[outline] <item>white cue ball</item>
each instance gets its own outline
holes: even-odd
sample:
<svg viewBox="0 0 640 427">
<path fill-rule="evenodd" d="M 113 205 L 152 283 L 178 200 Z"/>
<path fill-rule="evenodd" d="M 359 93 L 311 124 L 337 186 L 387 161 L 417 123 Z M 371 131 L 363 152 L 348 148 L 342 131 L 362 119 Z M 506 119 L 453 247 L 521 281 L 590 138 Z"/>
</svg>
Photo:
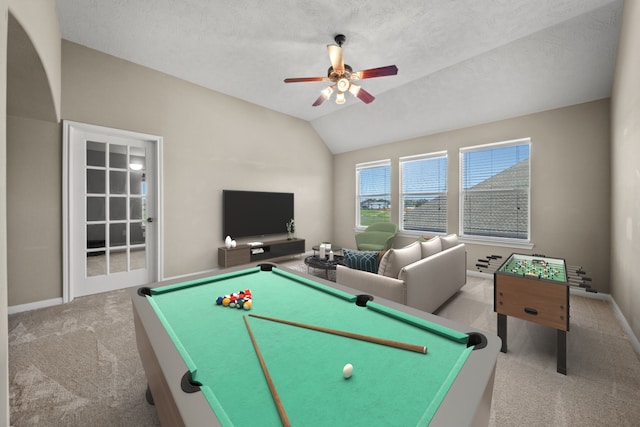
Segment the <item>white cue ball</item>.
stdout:
<svg viewBox="0 0 640 427">
<path fill-rule="evenodd" d="M 343 369 L 343 375 L 345 379 L 349 379 L 352 375 L 353 371 L 353 366 L 350 364 L 346 364 Z"/>
</svg>

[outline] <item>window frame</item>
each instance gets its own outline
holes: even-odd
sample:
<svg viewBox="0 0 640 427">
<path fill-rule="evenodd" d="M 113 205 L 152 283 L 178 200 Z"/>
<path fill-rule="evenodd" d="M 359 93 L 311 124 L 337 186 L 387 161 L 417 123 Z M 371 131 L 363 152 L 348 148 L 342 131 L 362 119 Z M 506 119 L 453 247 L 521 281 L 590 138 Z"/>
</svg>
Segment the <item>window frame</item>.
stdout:
<svg viewBox="0 0 640 427">
<path fill-rule="evenodd" d="M 382 160 L 360 163 L 356 164 L 355 184 L 356 188 L 355 195 L 355 229 L 365 229 L 368 225 L 362 225 L 360 221 L 361 219 L 361 205 L 360 200 L 361 196 L 360 189 L 360 171 L 377 168 L 386 167 L 389 169 L 389 180 L 387 184 L 389 191 L 388 193 L 367 194 L 366 196 L 372 197 L 387 198 L 389 201 L 389 222 L 392 222 L 392 205 L 393 207 L 391 196 L 391 175 L 392 171 L 391 158 Z"/>
<path fill-rule="evenodd" d="M 532 141 L 530 137 L 526 137 L 517 139 L 465 147 L 459 149 L 459 231 L 461 241 L 468 243 L 491 245 L 526 249 L 530 249 L 534 247 L 531 237 L 532 206 L 531 201 L 531 165 L 533 153 L 532 146 Z M 527 225 L 526 238 L 490 236 L 486 235 L 469 234 L 465 234 L 464 222 L 465 198 L 468 190 L 464 189 L 465 168 L 464 155 L 468 153 L 516 146 L 527 145 L 529 150 L 528 163 L 528 181 L 526 189 L 527 195 Z"/>
<path fill-rule="evenodd" d="M 440 151 L 409 156 L 400 157 L 398 162 L 399 166 L 399 200 L 398 204 L 399 216 L 399 230 L 405 234 L 422 235 L 446 235 L 448 228 L 448 210 L 449 206 L 448 193 L 448 178 L 449 158 L 447 149 Z M 409 229 L 405 229 L 405 197 L 420 196 L 422 195 L 427 196 L 444 196 L 445 202 L 445 222 L 443 231 L 426 229 L 419 230 Z M 404 192 L 405 172 L 405 164 L 412 162 L 416 162 L 424 160 L 435 160 L 438 159 L 445 159 L 444 192 L 426 192 L 422 191 L 416 192 Z"/>
</svg>

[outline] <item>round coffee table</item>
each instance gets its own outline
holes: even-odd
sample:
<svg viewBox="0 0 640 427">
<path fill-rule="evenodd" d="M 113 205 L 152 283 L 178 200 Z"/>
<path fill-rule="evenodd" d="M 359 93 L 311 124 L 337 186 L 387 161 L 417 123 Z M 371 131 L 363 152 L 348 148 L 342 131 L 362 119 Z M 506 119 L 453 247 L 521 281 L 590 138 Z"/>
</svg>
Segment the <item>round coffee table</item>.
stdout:
<svg viewBox="0 0 640 427">
<path fill-rule="evenodd" d="M 309 273 L 309 268 L 320 269 L 325 271 L 325 275 L 328 280 L 329 278 L 329 271 L 335 271 L 337 265 L 345 265 L 344 257 L 339 255 L 334 255 L 334 259 L 331 261 L 327 258 L 321 258 L 317 255 L 313 255 L 311 256 L 307 256 L 304 261 L 307 266 L 308 270 L 307 272 Z"/>
</svg>

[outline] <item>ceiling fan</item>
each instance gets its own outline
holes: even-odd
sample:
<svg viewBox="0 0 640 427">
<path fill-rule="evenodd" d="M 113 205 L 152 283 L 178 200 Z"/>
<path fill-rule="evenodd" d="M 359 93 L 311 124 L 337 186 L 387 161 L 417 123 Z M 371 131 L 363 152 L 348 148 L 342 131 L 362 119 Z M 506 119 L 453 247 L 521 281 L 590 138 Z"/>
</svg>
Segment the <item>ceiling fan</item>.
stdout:
<svg viewBox="0 0 640 427">
<path fill-rule="evenodd" d="M 343 62 L 342 44 L 346 41 L 346 36 L 339 34 L 334 37 L 336 44 L 327 45 L 331 66 L 328 70 L 327 77 L 317 77 L 285 78 L 284 83 L 324 81 L 330 81 L 332 84 L 320 92 L 322 93 L 312 105 L 318 106 L 328 99 L 337 89 L 336 104 L 342 104 L 346 102 L 344 93 L 349 92 L 365 103 L 370 104 L 375 98 L 374 96 L 353 82 L 359 80 L 370 78 L 388 76 L 397 74 L 398 68 L 394 65 L 375 68 L 354 72 L 351 67 Z"/>
</svg>

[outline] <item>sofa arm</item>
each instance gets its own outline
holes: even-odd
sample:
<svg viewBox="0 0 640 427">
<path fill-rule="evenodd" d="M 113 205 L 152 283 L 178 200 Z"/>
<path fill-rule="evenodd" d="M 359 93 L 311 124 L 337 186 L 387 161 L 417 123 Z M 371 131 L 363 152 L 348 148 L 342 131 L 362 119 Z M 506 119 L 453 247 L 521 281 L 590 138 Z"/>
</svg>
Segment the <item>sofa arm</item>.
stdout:
<svg viewBox="0 0 640 427">
<path fill-rule="evenodd" d="M 388 299 L 402 304 L 406 304 L 406 291 L 404 281 L 389 277 L 383 276 L 373 273 L 359 270 L 351 269 L 345 266 L 337 265 L 336 272 L 336 283 L 344 285 L 372 295 Z"/>
<path fill-rule="evenodd" d="M 432 313 L 464 286 L 466 282 L 466 249 L 464 244 L 460 244 L 454 247 L 450 248 L 414 263 L 401 269 L 399 276 L 406 284 L 406 291 L 407 305 L 427 312 Z"/>
</svg>

